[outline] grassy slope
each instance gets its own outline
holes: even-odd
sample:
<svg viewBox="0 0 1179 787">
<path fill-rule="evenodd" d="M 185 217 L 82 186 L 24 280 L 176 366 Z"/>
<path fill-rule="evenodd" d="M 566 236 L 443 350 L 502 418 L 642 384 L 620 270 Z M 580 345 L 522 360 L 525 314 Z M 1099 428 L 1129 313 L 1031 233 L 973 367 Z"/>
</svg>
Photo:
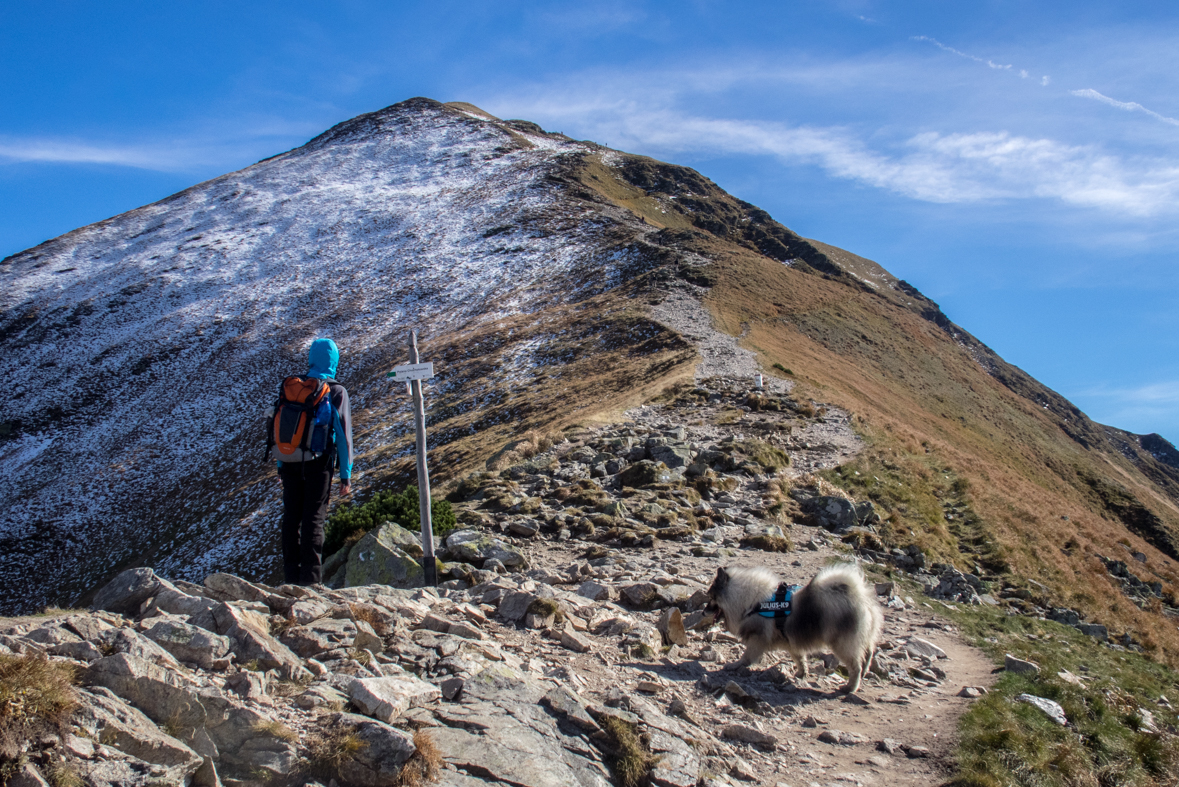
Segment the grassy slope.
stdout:
<svg viewBox="0 0 1179 787">
<path fill-rule="evenodd" d="M 1123 594 L 1094 554 L 1127 561 L 1142 580 L 1161 582 L 1171 603 L 1179 601 L 1179 571 L 1174 546 L 1179 520 L 1174 472 L 1144 453 L 1132 436 L 1092 423 L 1071 404 L 999 358 L 943 316 L 936 305 L 863 258 L 797 236 L 754 207 L 736 200 L 693 171 L 626 155 L 615 168 L 589 157 L 576 175 L 588 193 L 639 214 L 666 246 L 702 254 L 714 261 L 695 277 L 712 286 L 708 300 L 718 326 L 761 355 L 766 369 L 780 363 L 816 398 L 849 409 L 872 446 L 846 484 L 855 489 L 855 479 L 885 478 L 858 486 L 857 493 L 906 510 L 894 512 L 885 533 L 898 543 L 918 542 L 937 557 L 971 569 L 979 562 L 1017 586 L 1032 578 L 1049 586 L 1051 603 L 1077 608 L 1115 632 L 1128 631 L 1161 661 L 1179 664 L 1179 632 L 1157 604 L 1142 610 Z M 1126 547 L 1148 556 L 1145 565 L 1132 560 Z M 959 512 L 947 522 L 944 512 Z"/>
</svg>

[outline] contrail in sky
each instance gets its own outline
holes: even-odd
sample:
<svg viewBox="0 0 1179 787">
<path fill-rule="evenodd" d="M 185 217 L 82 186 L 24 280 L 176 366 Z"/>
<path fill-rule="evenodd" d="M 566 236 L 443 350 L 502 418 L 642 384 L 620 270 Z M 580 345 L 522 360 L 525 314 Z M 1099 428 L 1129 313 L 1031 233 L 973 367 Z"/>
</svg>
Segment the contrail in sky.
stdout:
<svg viewBox="0 0 1179 787">
<path fill-rule="evenodd" d="M 1149 109 L 1136 102 L 1122 102 L 1104 95 L 1092 89 L 1082 89 L 1070 91 L 1072 95 L 1095 100 L 1126 111 L 1139 111 L 1171 125 L 1179 126 L 1179 119 L 1171 118 Z"/>
</svg>

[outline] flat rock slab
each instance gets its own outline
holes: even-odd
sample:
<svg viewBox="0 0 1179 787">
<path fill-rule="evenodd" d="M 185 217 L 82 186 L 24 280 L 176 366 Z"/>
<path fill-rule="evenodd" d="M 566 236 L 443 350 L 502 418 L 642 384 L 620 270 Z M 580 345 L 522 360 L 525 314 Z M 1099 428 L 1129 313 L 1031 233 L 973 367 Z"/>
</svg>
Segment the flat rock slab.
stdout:
<svg viewBox="0 0 1179 787">
<path fill-rule="evenodd" d="M 401 716 L 409 707 L 419 707 L 441 698 L 441 689 L 412 675 L 406 674 L 398 676 L 360 679 L 353 680 L 349 687 L 349 694 L 352 701 L 365 714 L 386 723 Z"/>
<path fill-rule="evenodd" d="M 591 781 L 591 773 L 583 772 L 580 779 L 566 761 L 567 755 L 557 740 L 542 735 L 523 725 L 515 724 L 489 728 L 480 733 L 448 727 L 431 729 L 430 735 L 445 761 L 473 775 L 524 787 L 576 787 L 580 785 L 597 785 L 609 787 L 610 782 L 602 775 Z"/>
</svg>

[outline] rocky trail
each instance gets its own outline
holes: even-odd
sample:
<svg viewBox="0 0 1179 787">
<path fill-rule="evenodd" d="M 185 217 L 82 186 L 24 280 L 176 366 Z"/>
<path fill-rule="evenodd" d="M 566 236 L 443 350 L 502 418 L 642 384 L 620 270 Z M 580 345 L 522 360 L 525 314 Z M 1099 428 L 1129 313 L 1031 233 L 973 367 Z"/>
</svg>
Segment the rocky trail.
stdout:
<svg viewBox="0 0 1179 787">
<path fill-rule="evenodd" d="M 842 499 L 809 471 L 843 463 L 860 448 L 846 415 L 793 400 L 785 390 L 751 390 L 750 380 L 714 378 L 628 413 L 624 423 L 570 432 L 552 446 L 534 436 L 498 460 L 504 469 L 467 478 L 459 488 L 458 527 L 439 544 L 444 581 L 438 589 L 421 589 L 416 536 L 387 522 L 326 561 L 327 587 L 266 586 L 225 574 L 211 575 L 203 585 L 167 581 L 146 568 L 126 571 L 97 595 L 93 610 L 0 621 L 0 654 L 45 656 L 77 670 L 79 709 L 65 729 L 25 741 L 11 785 L 37 785 L 64 768 L 89 785 L 395 784 L 420 771 L 451 787 L 485 784 L 535 787 L 644 783 L 669 787 L 700 785 L 934 785 L 949 778 L 956 719 L 991 679 L 992 665 L 936 614 L 943 602 L 896 592 L 890 581 L 876 584 L 887 622 L 873 671 L 856 696 L 843 695 L 834 657 L 813 657 L 809 678 L 796 678 L 788 657 L 772 655 L 765 669 L 732 668 L 743 648 L 703 612 L 707 588 L 720 565 L 767 565 L 792 582 L 803 582 L 831 560 L 857 560 L 842 537 L 873 530 L 873 505 Z"/>
</svg>

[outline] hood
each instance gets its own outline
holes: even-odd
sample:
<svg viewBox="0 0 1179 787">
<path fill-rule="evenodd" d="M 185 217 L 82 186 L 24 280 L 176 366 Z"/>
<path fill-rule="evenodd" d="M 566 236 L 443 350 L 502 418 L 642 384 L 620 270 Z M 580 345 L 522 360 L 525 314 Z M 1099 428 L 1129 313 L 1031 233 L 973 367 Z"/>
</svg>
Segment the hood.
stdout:
<svg viewBox="0 0 1179 787">
<path fill-rule="evenodd" d="M 326 338 L 318 338 L 313 341 L 308 352 L 309 376 L 319 378 L 335 378 L 339 356 L 339 351 L 333 340 Z"/>
</svg>

